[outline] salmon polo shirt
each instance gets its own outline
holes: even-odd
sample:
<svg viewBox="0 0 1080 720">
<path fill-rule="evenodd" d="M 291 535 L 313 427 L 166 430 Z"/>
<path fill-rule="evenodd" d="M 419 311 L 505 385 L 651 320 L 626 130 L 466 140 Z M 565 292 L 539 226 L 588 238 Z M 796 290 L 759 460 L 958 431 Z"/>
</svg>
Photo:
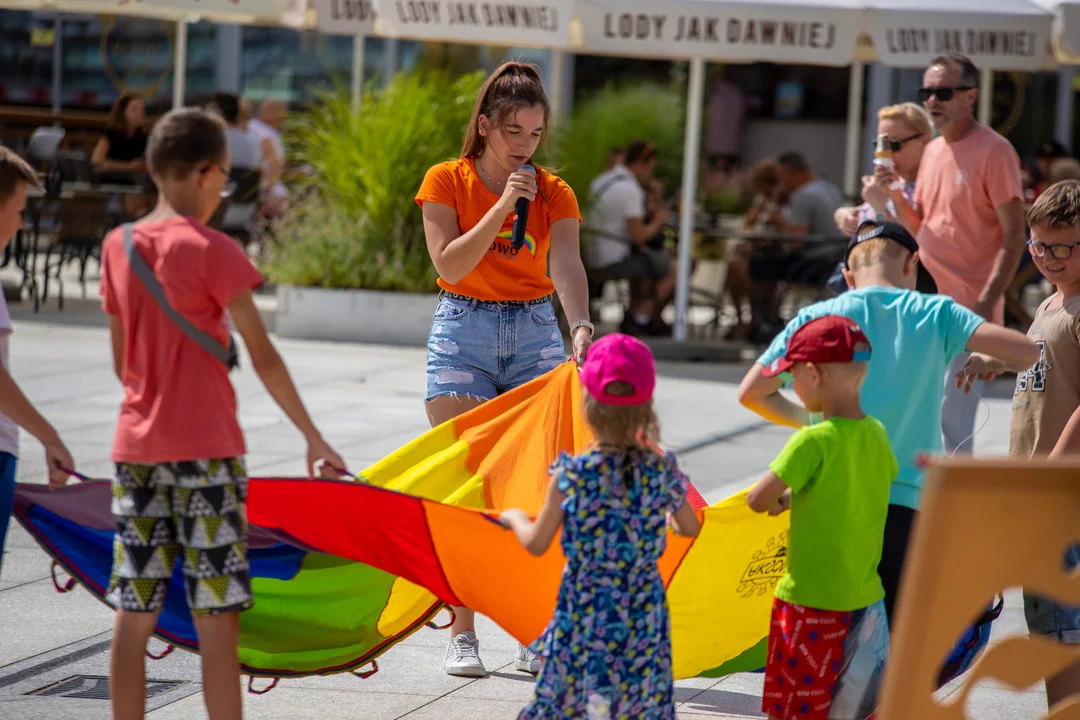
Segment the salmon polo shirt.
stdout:
<svg viewBox="0 0 1080 720">
<path fill-rule="evenodd" d="M 913 199 L 921 208 L 923 221 L 917 237 L 921 261 L 936 280 L 939 293 L 953 298 L 964 307 L 972 308 L 989 278 L 1005 236 L 995 209 L 1012 200 L 1023 198 L 1020 159 L 1009 141 L 988 127 L 980 126 L 963 139 L 949 144 L 941 136 L 928 143 L 921 161 Z M 1004 323 L 1004 298 L 995 305 L 992 321 L 1000 325 Z"/>
</svg>

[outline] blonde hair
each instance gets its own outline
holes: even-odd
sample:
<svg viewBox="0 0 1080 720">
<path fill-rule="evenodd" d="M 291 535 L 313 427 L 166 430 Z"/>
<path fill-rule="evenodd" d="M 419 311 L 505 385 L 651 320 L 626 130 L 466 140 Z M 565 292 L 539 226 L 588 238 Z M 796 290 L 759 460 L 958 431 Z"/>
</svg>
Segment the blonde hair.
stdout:
<svg viewBox="0 0 1080 720">
<path fill-rule="evenodd" d="M 868 363 L 864 361 L 846 362 L 814 363 L 822 375 L 823 385 L 833 390 L 841 390 L 859 392 L 868 374 Z"/>
<path fill-rule="evenodd" d="M 1049 169 L 1049 177 L 1048 179 L 1051 184 L 1066 180 L 1080 180 L 1080 162 L 1073 158 L 1060 158 L 1053 161 Z"/>
<path fill-rule="evenodd" d="M 910 255 L 909 251 L 898 243 L 885 238 L 879 237 L 861 243 L 852 249 L 847 261 L 848 269 L 852 271 L 894 260 L 904 260 Z"/>
<path fill-rule="evenodd" d="M 878 120 L 901 120 L 907 123 L 916 133 L 930 137 L 933 133 L 931 118 L 928 112 L 921 106 L 913 102 L 905 102 L 899 104 L 883 107 L 878 112 Z"/>
<path fill-rule="evenodd" d="M 584 399 L 584 413 L 587 422 L 592 429 L 598 443 L 630 449 L 658 450 L 660 437 L 660 427 L 651 398 L 643 404 L 635 405 L 617 405 L 601 403 L 586 392 Z M 604 391 L 612 395 L 625 396 L 633 395 L 633 388 L 625 383 L 616 381 L 608 384 Z"/>
</svg>

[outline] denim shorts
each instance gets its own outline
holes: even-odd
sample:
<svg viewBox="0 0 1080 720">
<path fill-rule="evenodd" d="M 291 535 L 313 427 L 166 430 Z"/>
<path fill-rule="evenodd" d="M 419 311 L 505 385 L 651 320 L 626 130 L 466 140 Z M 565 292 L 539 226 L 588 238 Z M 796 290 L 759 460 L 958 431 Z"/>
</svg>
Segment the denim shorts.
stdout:
<svg viewBox="0 0 1080 720">
<path fill-rule="evenodd" d="M 426 400 L 444 396 L 462 396 L 486 401 L 546 374 L 567 360 L 563 338 L 553 306 L 549 300 L 520 303 L 486 302 L 443 294 L 434 315 L 428 346 Z"/>
<path fill-rule="evenodd" d="M 1067 605 L 1055 599 L 1029 594 L 1025 589 L 1024 596 L 1024 605 L 1025 615 L 1030 633 L 1034 635 L 1048 636 L 1056 639 L 1060 642 L 1070 644 L 1080 644 L 1080 607 Z M 1064 566 L 1066 570 L 1074 570 L 1080 567 L 1080 544 L 1071 546 L 1066 554 Z"/>
</svg>

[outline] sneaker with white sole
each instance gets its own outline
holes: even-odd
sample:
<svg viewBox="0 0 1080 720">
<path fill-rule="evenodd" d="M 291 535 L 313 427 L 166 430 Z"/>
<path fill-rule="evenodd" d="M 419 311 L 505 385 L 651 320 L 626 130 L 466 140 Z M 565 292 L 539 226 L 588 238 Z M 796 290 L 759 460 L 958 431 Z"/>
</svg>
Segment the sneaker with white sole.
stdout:
<svg viewBox="0 0 1080 720">
<path fill-rule="evenodd" d="M 517 653 L 515 660 L 515 668 L 520 671 L 536 675 L 540 672 L 540 660 L 538 656 L 527 647 L 519 643 Z"/>
<path fill-rule="evenodd" d="M 452 638 L 447 648 L 444 660 L 444 670 L 450 675 L 464 677 L 482 677 L 486 675 L 486 670 L 479 656 L 479 641 L 473 632 L 466 631 Z"/>
</svg>

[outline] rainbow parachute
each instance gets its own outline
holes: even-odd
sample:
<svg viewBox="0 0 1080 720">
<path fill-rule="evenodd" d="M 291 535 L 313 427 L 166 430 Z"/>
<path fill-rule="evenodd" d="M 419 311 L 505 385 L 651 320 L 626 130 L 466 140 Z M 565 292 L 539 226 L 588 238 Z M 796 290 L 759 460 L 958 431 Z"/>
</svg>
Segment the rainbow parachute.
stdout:
<svg viewBox="0 0 1080 720">
<path fill-rule="evenodd" d="M 241 616 L 240 657 L 244 672 L 254 677 L 284 677 L 352 671 L 363 676 L 377 670 L 376 657 L 431 621 L 446 602 L 468 606 L 488 616 L 523 643 L 538 638 L 554 607 L 564 557 L 557 541 L 542 558 L 532 558 L 494 518 L 497 510 L 516 506 L 534 514 L 540 507 L 548 482 L 547 468 L 560 451 L 580 452 L 591 440 L 579 411 L 581 394 L 575 363 L 568 363 L 541 378 L 434 429 L 361 473 L 358 481 L 253 478 L 249 484 L 250 560 L 256 606 Z M 788 520 L 751 513 L 743 492 L 708 508 L 693 490 L 690 500 L 702 513 L 703 529 L 695 541 L 671 535 L 661 566 L 671 610 L 675 677 L 714 676 L 763 667 L 773 588 L 784 570 Z M 72 578 L 100 599 L 105 595 L 112 558 L 112 526 L 109 483 L 97 480 L 50 492 L 40 485 L 18 485 L 15 516 Z M 198 650 L 178 568 L 155 634 L 173 647 Z"/>
</svg>

